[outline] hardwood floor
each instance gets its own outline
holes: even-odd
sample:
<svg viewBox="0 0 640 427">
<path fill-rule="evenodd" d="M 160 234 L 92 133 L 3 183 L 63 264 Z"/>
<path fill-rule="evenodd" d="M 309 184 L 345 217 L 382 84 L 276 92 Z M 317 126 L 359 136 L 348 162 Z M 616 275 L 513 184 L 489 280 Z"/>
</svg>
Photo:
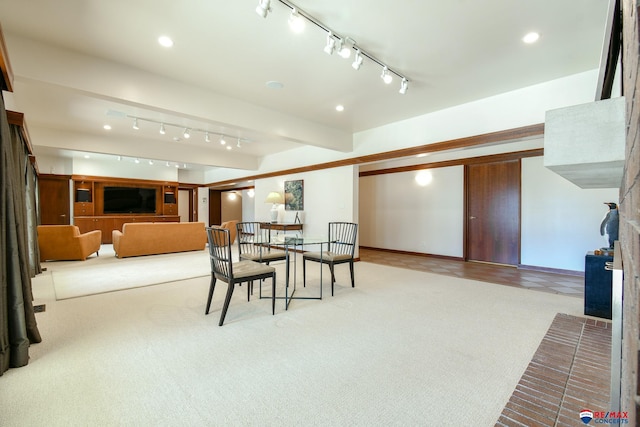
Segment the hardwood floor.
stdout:
<svg viewBox="0 0 640 427">
<path fill-rule="evenodd" d="M 364 248 L 359 248 L 360 261 L 375 263 L 433 273 L 499 284 L 509 286 L 521 287 L 533 290 L 573 296 L 583 298 L 584 294 L 584 276 L 544 272 L 491 264 L 444 259 L 426 256 L 401 254 L 387 251 Z"/>
</svg>

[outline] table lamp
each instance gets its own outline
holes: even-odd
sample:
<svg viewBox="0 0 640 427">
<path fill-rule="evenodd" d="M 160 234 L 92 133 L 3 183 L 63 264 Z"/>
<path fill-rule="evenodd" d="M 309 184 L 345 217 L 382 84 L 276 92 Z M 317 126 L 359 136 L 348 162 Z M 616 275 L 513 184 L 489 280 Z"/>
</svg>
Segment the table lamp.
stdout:
<svg viewBox="0 0 640 427">
<path fill-rule="evenodd" d="M 278 204 L 282 204 L 284 202 L 284 198 L 281 193 L 275 192 L 270 192 L 266 198 L 265 203 L 273 203 L 272 208 L 270 212 L 271 218 L 271 223 L 276 223 L 278 215 Z"/>
</svg>

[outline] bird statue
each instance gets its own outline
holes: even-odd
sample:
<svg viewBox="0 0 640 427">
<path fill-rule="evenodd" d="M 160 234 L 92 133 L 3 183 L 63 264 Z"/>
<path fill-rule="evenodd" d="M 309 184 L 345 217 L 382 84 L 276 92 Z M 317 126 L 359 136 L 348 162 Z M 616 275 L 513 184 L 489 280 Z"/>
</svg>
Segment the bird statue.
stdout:
<svg viewBox="0 0 640 427">
<path fill-rule="evenodd" d="M 618 207 L 616 203 L 611 202 L 605 203 L 607 202 L 603 203 L 609 206 L 609 210 L 602 221 L 600 227 L 600 232 L 601 236 L 604 236 L 606 232 L 609 245 L 609 249 L 613 249 L 614 245 L 614 241 L 618 240 L 619 220 Z"/>
</svg>

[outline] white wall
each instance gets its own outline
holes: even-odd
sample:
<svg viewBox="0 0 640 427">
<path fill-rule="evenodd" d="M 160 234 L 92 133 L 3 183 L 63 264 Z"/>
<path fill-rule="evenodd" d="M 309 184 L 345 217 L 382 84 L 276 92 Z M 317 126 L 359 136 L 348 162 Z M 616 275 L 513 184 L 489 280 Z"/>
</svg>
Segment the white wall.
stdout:
<svg viewBox="0 0 640 427">
<path fill-rule="evenodd" d="M 416 172 L 408 172 L 360 177 L 360 211 L 359 220 L 361 233 L 360 244 L 365 246 L 458 257 L 463 257 L 463 190 L 464 170 L 462 166 L 431 169 L 432 181 L 429 185 L 423 186 L 418 185 L 415 180 Z"/>
<path fill-rule="evenodd" d="M 209 226 L 209 209 L 209 189 L 206 187 L 197 187 L 197 202 L 198 222 L 204 222 L 205 226 Z"/>
<path fill-rule="evenodd" d="M 242 201 L 243 199 L 242 208 L 242 222 L 251 222 L 255 221 L 255 189 L 251 194 L 249 190 L 242 190 Z"/>
<path fill-rule="evenodd" d="M 463 165 L 443 168 L 432 169 L 433 181 L 426 187 L 416 186 L 414 179 L 416 172 L 408 172 L 360 177 L 360 245 L 381 248 L 459 257 L 463 257 L 463 194 Z M 584 271 L 584 257 L 587 252 L 609 245 L 599 233 L 600 222 L 608 210 L 604 202 L 618 202 L 618 189 L 582 189 L 544 167 L 542 157 L 522 159 L 521 204 L 521 265 L 576 271 Z"/>
<path fill-rule="evenodd" d="M 357 166 L 346 166 L 325 170 L 315 171 L 257 180 L 255 184 L 255 218 L 259 221 L 269 221 L 271 204 L 263 203 L 269 192 L 274 191 L 284 192 L 284 181 L 299 180 L 304 180 L 304 208 L 303 221 L 305 234 L 311 236 L 326 236 L 327 232 L 328 222 L 335 221 L 358 222 L 358 212 L 357 199 L 358 195 Z M 286 213 L 280 205 L 279 221 L 283 221 Z"/>
<path fill-rule="evenodd" d="M 582 189 L 544 167 L 542 157 L 522 159 L 522 205 L 521 264 L 578 271 L 584 271 L 584 257 L 587 252 L 609 245 L 599 232 L 600 224 L 608 209 L 603 203 L 608 202 L 618 203 L 618 189 Z"/>
</svg>

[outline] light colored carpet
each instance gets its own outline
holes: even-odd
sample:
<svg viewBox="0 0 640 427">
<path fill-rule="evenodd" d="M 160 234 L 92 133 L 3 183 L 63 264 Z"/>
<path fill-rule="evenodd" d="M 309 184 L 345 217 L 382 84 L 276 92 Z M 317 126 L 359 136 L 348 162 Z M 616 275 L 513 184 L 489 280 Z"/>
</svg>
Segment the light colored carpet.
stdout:
<svg viewBox="0 0 640 427">
<path fill-rule="evenodd" d="M 117 259 L 112 254 L 104 255 L 71 266 L 65 263 L 64 268 L 57 269 L 55 263 L 47 263 L 52 270 L 52 278 L 57 300 L 60 300 L 158 284 L 210 275 L 210 263 L 207 250 L 189 252 Z"/>
<path fill-rule="evenodd" d="M 226 285 L 215 291 L 211 315 L 204 316 L 209 277 L 199 278 L 56 302 L 49 272 L 34 279 L 36 303 L 47 303 L 47 311 L 36 316 L 44 342 L 31 346 L 29 366 L 8 370 L 0 380 L 0 424 L 8 426 L 301 426 L 493 426 L 557 312 L 581 316 L 581 299 L 360 262 L 356 264 L 356 288 L 350 288 L 347 266 L 336 267 L 336 293 L 333 298 L 326 283 L 323 301 L 295 300 L 285 312 L 283 300 L 277 301 L 275 317 L 271 315 L 271 300 L 254 297 L 248 303 L 244 286 L 234 294 L 224 326 L 217 327 Z M 299 296 L 317 293 L 318 265 L 310 268 L 307 289 L 299 289 Z M 284 279 L 284 264 L 277 265 L 280 284 Z"/>
</svg>

